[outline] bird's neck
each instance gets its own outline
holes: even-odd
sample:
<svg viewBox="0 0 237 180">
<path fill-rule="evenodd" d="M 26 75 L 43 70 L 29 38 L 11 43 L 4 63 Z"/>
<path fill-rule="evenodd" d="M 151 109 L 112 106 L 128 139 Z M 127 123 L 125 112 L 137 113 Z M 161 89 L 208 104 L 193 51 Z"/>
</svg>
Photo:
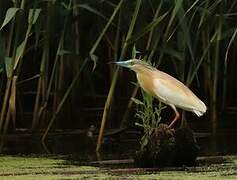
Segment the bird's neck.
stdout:
<svg viewBox="0 0 237 180">
<path fill-rule="evenodd" d="M 136 73 L 137 79 L 139 83 L 139 84 L 142 88 L 144 90 L 149 94 L 153 96 L 155 96 L 155 94 L 153 90 L 154 90 L 153 76 L 151 72 L 149 71 L 141 71 L 143 72 L 138 72 Z"/>
</svg>

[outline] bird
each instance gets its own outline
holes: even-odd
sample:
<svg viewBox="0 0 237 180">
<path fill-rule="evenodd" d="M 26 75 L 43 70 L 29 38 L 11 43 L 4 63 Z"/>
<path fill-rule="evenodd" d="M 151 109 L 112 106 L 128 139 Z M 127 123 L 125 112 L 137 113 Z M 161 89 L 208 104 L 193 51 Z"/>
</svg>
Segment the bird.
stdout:
<svg viewBox="0 0 237 180">
<path fill-rule="evenodd" d="M 176 108 L 176 107 L 194 113 L 199 117 L 203 115 L 206 112 L 207 108 L 205 104 L 186 86 L 180 81 L 168 74 L 164 72 L 157 69 L 146 62 L 147 61 L 136 59 L 130 59 L 125 61 L 120 61 L 114 62 L 119 66 L 121 66 L 133 70 L 136 74 L 137 79 L 140 86 L 144 91 L 157 99 L 161 102 L 171 107 L 175 113 L 175 117 L 171 122 L 168 127 L 172 128 L 176 122 L 180 117 L 180 115 Z"/>
</svg>

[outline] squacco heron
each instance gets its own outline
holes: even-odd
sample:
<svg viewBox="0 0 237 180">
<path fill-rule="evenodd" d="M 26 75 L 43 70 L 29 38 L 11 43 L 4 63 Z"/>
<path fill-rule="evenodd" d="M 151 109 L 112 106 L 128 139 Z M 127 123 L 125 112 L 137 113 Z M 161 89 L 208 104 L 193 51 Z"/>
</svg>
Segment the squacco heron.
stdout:
<svg viewBox="0 0 237 180">
<path fill-rule="evenodd" d="M 179 119 L 180 115 L 176 108 L 177 107 L 187 111 L 193 112 L 198 116 L 202 116 L 206 111 L 206 105 L 186 86 L 183 83 L 166 73 L 158 70 L 147 63 L 143 61 L 136 59 L 130 59 L 132 60 L 122 61 L 116 62 L 117 65 L 128 68 L 135 71 L 139 85 L 141 86 L 144 91 L 153 96 L 163 103 L 168 105 L 174 110 L 175 114 L 174 118 L 168 126 L 172 128 L 176 121 Z"/>
</svg>

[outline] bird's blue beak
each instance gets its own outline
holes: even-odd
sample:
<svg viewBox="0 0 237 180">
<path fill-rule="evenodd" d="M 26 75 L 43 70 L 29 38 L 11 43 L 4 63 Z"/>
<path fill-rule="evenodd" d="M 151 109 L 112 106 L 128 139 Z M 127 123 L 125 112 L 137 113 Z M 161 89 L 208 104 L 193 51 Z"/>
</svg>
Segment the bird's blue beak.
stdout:
<svg viewBox="0 0 237 180">
<path fill-rule="evenodd" d="M 129 63 L 126 61 L 117 61 L 119 62 L 114 62 L 119 66 L 120 66 L 124 67 L 129 68 Z"/>
</svg>

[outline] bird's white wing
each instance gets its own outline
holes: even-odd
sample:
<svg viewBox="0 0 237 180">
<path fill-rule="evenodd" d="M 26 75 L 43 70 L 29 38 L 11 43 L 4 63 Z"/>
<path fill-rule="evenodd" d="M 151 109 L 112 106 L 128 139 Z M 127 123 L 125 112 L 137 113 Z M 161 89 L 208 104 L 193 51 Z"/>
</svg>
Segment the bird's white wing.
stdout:
<svg viewBox="0 0 237 180">
<path fill-rule="evenodd" d="M 189 89 L 189 88 L 184 85 L 179 81 L 170 76 L 169 77 L 165 79 L 161 78 L 154 79 L 155 93 L 158 98 L 163 102 L 169 105 L 173 105 L 172 104 L 176 106 L 186 110 L 190 110 L 195 109 L 195 104 L 198 99 Z"/>
</svg>

